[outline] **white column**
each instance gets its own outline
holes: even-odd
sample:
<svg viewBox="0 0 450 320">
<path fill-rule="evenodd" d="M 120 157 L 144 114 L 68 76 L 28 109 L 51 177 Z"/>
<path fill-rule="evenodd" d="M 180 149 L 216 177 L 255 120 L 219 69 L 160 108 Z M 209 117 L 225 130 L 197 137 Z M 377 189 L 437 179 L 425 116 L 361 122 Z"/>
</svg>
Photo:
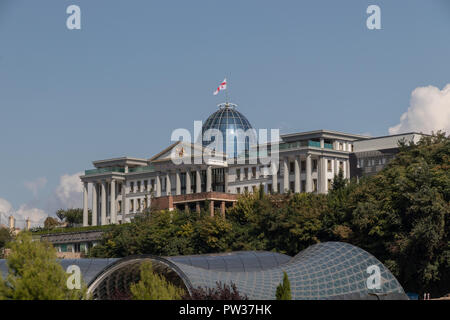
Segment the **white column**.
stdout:
<svg viewBox="0 0 450 320">
<path fill-rule="evenodd" d="M 308 153 L 306 156 L 306 192 L 312 192 L 312 182 L 311 163 L 311 154 Z"/>
<path fill-rule="evenodd" d="M 88 226 L 88 184 L 89 183 L 85 182 L 83 184 L 83 226 Z"/>
<path fill-rule="evenodd" d="M 228 191 L 228 168 L 224 168 L 224 188 L 226 189 L 223 191 L 227 193 Z"/>
<path fill-rule="evenodd" d="M 110 189 L 111 187 L 110 194 L 110 223 L 113 224 L 117 223 L 117 219 L 116 200 L 116 195 L 115 188 L 116 186 L 115 179 L 112 179 L 111 182 Z"/>
<path fill-rule="evenodd" d="M 346 177 L 348 179 L 350 179 L 350 164 L 349 160 L 347 160 L 345 161 Z"/>
<path fill-rule="evenodd" d="M 161 184 L 160 175 L 161 174 L 157 173 L 156 178 L 156 197 L 161 197 Z"/>
<path fill-rule="evenodd" d="M 170 172 L 167 172 L 166 177 L 166 195 L 170 195 L 171 193 L 171 187 Z"/>
<path fill-rule="evenodd" d="M 294 160 L 295 181 L 294 187 L 295 187 L 294 193 L 298 193 L 300 192 L 300 157 L 298 156 L 296 156 Z"/>
<path fill-rule="evenodd" d="M 338 170 L 338 162 L 337 158 L 334 158 L 334 176 L 338 175 L 339 171 Z"/>
<path fill-rule="evenodd" d="M 127 214 L 128 216 L 128 202 L 126 196 L 127 190 L 126 183 L 124 180 L 122 183 L 122 222 L 125 222 L 125 218 Z"/>
<path fill-rule="evenodd" d="M 181 185 L 180 170 L 176 170 L 176 195 L 181 195 Z"/>
<path fill-rule="evenodd" d="M 283 190 L 281 190 L 281 193 L 286 193 L 289 189 L 289 171 L 288 158 L 284 158 L 283 161 Z"/>
<path fill-rule="evenodd" d="M 274 193 L 277 193 L 278 191 L 278 170 L 279 162 L 277 165 L 274 161 L 271 165 L 272 181 L 272 189 Z"/>
<path fill-rule="evenodd" d="M 322 172 L 320 176 L 321 177 L 320 184 L 321 184 L 320 189 L 322 193 L 326 193 L 327 191 L 327 160 L 325 157 L 321 156 L 320 158 L 321 164 L 320 168 Z"/>
<path fill-rule="evenodd" d="M 211 166 L 207 166 L 206 183 L 206 190 L 207 192 L 211 192 L 212 190 L 212 170 Z"/>
<path fill-rule="evenodd" d="M 324 139 L 322 138 L 320 138 L 320 147 L 323 148 L 324 148 Z"/>
<path fill-rule="evenodd" d="M 106 199 L 106 183 L 107 182 L 103 181 L 101 183 L 101 220 L 100 224 L 102 225 L 106 225 L 106 204 L 107 206 Z"/>
<path fill-rule="evenodd" d="M 97 220 L 98 214 L 97 210 L 98 206 L 98 184 L 95 182 L 94 181 L 92 188 L 92 224 L 93 226 L 97 226 Z"/>
<path fill-rule="evenodd" d="M 196 193 L 201 193 L 201 178 L 200 169 L 196 169 Z"/>
<path fill-rule="evenodd" d="M 191 174 L 190 169 L 187 169 L 186 174 L 186 194 L 190 194 L 192 193 L 191 188 Z"/>
</svg>

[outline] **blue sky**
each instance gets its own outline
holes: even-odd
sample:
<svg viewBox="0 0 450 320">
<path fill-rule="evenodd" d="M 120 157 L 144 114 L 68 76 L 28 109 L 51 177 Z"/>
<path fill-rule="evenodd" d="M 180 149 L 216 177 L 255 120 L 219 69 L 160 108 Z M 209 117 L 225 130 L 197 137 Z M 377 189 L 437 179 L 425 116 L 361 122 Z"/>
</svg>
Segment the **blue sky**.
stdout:
<svg viewBox="0 0 450 320">
<path fill-rule="evenodd" d="M 441 90 L 450 82 L 450 0 L 400 0 L 396 1 L 332 0 L 277 1 L 253 0 L 205 1 L 83 0 L 0 0 L 0 147 L 0 198 L 9 203 L 12 211 L 39 209 L 51 214 L 56 207 L 73 204 L 62 199 L 64 191 L 71 192 L 70 179 L 66 176 L 69 186 L 63 186 L 62 175 L 70 175 L 92 167 L 93 160 L 122 156 L 150 157 L 169 144 L 171 131 L 176 128 L 192 128 L 194 120 L 205 120 L 224 99 L 224 95 L 213 96 L 212 92 L 224 77 L 228 78 L 231 99 L 256 128 L 280 128 L 282 132 L 328 129 L 354 133 L 387 134 L 389 128 L 398 124 L 401 116 L 409 108 L 412 92 L 419 87 L 433 86 Z M 80 5 L 82 13 L 82 29 L 71 31 L 66 28 L 66 8 L 72 4 Z M 368 30 L 366 9 L 371 3 L 381 7 L 382 30 Z M 55 200 L 55 189 L 61 199 Z"/>
</svg>

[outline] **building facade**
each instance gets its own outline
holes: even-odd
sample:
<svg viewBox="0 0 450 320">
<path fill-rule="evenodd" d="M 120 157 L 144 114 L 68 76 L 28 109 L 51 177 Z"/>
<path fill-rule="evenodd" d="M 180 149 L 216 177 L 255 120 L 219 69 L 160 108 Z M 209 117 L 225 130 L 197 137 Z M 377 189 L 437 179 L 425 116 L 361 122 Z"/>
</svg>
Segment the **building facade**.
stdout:
<svg viewBox="0 0 450 320">
<path fill-rule="evenodd" d="M 80 177 L 84 185 L 84 225 L 88 226 L 88 190 L 92 189 L 92 225 L 104 225 L 128 222 L 137 214 L 150 207 L 172 210 L 176 208 L 181 210 L 200 211 L 206 204 L 211 215 L 218 213 L 224 215 L 227 207 L 234 205 L 238 195 L 246 192 L 253 193 L 261 186 L 266 193 L 308 192 L 327 193 L 334 177 L 341 169 L 345 178 L 365 174 L 360 165 L 367 155 L 378 154 L 390 150 L 389 155 L 394 154 L 397 143 L 404 135 L 376 138 L 327 130 L 312 131 L 281 135 L 278 144 L 278 157 L 268 165 L 262 159 L 273 156 L 272 144 L 268 143 L 266 157 L 261 157 L 259 150 L 245 143 L 245 162 L 238 162 L 236 149 L 231 153 L 224 152 L 211 161 L 203 156 L 208 148 L 204 144 L 181 142 L 177 142 L 149 159 L 143 159 L 127 157 L 93 161 L 94 169 L 88 170 Z M 209 129 L 226 130 L 251 129 L 250 122 L 232 106 L 226 104 L 220 106 L 220 110 L 209 117 L 202 129 L 203 133 Z M 413 134 L 414 140 L 420 135 Z"/>
</svg>

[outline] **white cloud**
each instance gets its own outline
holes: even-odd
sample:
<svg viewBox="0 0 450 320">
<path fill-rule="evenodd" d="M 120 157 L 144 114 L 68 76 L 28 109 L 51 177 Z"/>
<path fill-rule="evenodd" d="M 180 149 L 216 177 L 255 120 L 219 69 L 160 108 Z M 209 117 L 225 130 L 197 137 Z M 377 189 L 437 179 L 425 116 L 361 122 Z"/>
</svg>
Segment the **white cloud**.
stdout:
<svg viewBox="0 0 450 320">
<path fill-rule="evenodd" d="M 47 183 L 47 179 L 44 177 L 42 177 L 32 181 L 27 181 L 24 183 L 25 187 L 31 191 L 32 191 L 34 197 L 37 197 L 38 191 L 39 189 L 44 188 Z"/>
<path fill-rule="evenodd" d="M 83 185 L 80 179 L 80 175 L 82 175 L 82 172 L 79 172 L 72 175 L 66 174 L 60 177 L 60 182 L 58 186 L 55 191 L 55 194 L 61 208 L 78 208 L 82 206 L 83 189 Z"/>
<path fill-rule="evenodd" d="M 18 210 L 14 210 L 12 206 L 6 199 L 0 198 L 0 205 L 1 223 L 5 225 L 9 224 L 8 218 L 11 214 L 16 220 L 16 227 L 20 228 L 24 228 L 26 223 L 26 219 L 30 219 L 31 225 L 32 226 L 42 225 L 44 221 L 48 215 L 44 210 L 36 208 L 29 207 L 28 205 L 24 204 L 21 205 Z"/>
<path fill-rule="evenodd" d="M 419 87 L 414 90 L 411 95 L 410 105 L 408 109 L 400 118 L 400 123 L 390 128 L 389 129 L 389 134 L 395 134 L 409 132 L 413 131 L 427 133 L 435 132 L 439 130 L 450 132 L 450 84 L 448 84 L 441 90 L 435 86 Z"/>
</svg>

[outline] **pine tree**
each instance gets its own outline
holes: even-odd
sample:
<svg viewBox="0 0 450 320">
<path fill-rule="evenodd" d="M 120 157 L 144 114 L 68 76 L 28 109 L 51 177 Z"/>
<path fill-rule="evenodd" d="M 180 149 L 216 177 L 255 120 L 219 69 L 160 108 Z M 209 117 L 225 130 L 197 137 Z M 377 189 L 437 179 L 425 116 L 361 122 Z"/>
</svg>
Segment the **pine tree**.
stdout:
<svg viewBox="0 0 450 320">
<path fill-rule="evenodd" d="M 84 286 L 79 290 L 70 290 L 67 285 L 68 275 L 57 261 L 56 251 L 51 244 L 38 241 L 32 241 L 31 235 L 25 232 L 21 232 L 17 237 L 15 241 L 8 244 L 11 251 L 7 259 L 7 263 L 9 270 L 9 274 L 5 281 L 0 280 L 0 299 L 15 300 L 68 300 L 86 298 L 86 287 Z"/>
<path fill-rule="evenodd" d="M 276 300 L 291 300 L 291 295 L 290 284 L 287 273 L 285 272 L 283 272 L 283 283 L 280 283 L 277 288 L 276 291 Z"/>
</svg>

